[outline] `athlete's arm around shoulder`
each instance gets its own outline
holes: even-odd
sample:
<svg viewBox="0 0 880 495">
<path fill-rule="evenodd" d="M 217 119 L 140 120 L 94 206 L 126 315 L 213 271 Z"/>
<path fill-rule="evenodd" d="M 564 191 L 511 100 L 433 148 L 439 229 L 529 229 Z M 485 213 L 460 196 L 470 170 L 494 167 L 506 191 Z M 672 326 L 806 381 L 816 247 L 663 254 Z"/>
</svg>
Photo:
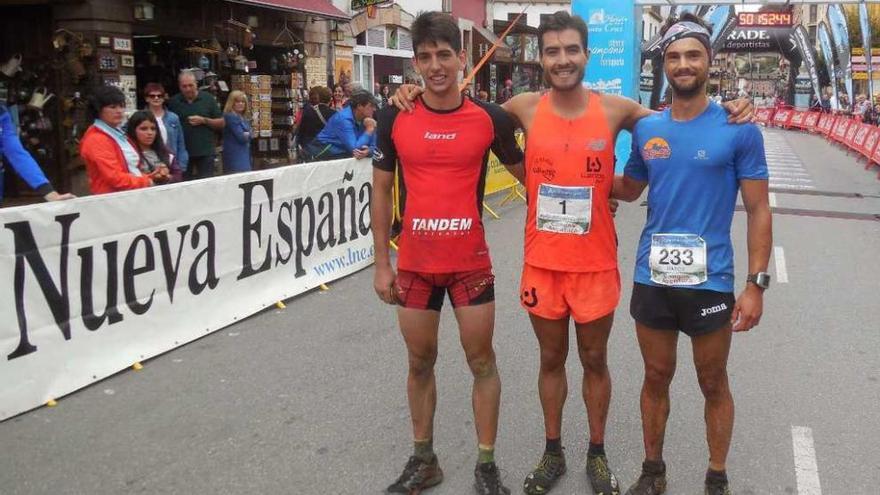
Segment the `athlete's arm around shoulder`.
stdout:
<svg viewBox="0 0 880 495">
<path fill-rule="evenodd" d="M 601 93 L 603 107 L 612 129 L 618 131 L 623 130 L 632 131 L 639 120 L 656 113 L 631 99 L 621 96 Z"/>
<path fill-rule="evenodd" d="M 515 119 L 517 126 L 527 131 L 531 125 L 539 101 L 541 96 L 538 92 L 525 92 L 517 95 L 502 104 L 501 107 L 510 115 Z"/>
</svg>

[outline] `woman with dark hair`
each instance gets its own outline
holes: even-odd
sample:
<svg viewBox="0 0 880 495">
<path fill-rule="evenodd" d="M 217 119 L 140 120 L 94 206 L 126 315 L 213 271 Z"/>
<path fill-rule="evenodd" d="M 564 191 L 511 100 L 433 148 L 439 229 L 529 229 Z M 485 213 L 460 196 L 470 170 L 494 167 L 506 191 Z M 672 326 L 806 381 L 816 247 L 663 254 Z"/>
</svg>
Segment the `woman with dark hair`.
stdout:
<svg viewBox="0 0 880 495">
<path fill-rule="evenodd" d="M 345 106 L 349 99 L 346 96 L 344 88 L 341 84 L 336 84 L 334 88 L 332 96 L 331 105 L 329 106 L 335 110 L 341 110 Z"/>
<path fill-rule="evenodd" d="M 158 120 L 153 113 L 146 111 L 139 111 L 132 115 L 127 124 L 127 135 L 130 141 L 134 143 L 140 155 L 140 161 L 138 167 L 143 174 L 152 175 L 154 182 L 179 182 L 183 176 L 176 157 L 165 145 L 161 135 Z"/>
<path fill-rule="evenodd" d="M 310 101 L 316 101 L 311 105 L 307 105 L 303 107 L 297 135 L 297 143 L 302 154 L 305 148 L 323 129 L 328 121 L 336 112 L 329 104 L 331 100 L 331 94 L 329 88 L 325 87 L 317 86 L 310 89 Z"/>
<path fill-rule="evenodd" d="M 124 117 L 125 97 L 121 90 L 112 86 L 99 86 L 90 99 L 89 113 L 94 122 L 87 130 L 80 144 L 80 154 L 85 163 L 90 189 L 93 194 L 100 194 L 148 187 L 154 184 L 153 178 L 142 173 L 138 166 L 140 162 L 140 154 L 135 146 L 121 129 Z"/>
<path fill-rule="evenodd" d="M 143 94 L 147 104 L 147 108 L 156 118 L 163 143 L 175 157 L 181 170 L 186 171 L 189 158 L 184 139 L 183 129 L 179 116 L 165 107 L 165 102 L 167 98 L 167 94 L 163 86 L 158 83 L 152 82 L 145 85 Z"/>
<path fill-rule="evenodd" d="M 384 108 L 389 105 L 389 100 L 391 96 L 390 91 L 389 85 L 385 84 L 380 87 L 379 94 L 376 95 L 379 102 L 380 108 Z"/>
</svg>

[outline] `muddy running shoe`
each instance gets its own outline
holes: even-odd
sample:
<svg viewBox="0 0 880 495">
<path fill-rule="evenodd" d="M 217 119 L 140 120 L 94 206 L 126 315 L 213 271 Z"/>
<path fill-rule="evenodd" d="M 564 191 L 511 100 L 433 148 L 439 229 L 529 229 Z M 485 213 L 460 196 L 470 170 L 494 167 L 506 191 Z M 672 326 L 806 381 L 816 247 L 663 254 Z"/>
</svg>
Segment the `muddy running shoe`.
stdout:
<svg viewBox="0 0 880 495">
<path fill-rule="evenodd" d="M 707 480 L 705 487 L 705 495 L 731 495 L 729 484 L 726 480 Z"/>
<path fill-rule="evenodd" d="M 643 464 L 642 473 L 636 483 L 628 489 L 625 495 L 660 495 L 666 492 L 666 475 L 665 463 L 662 461 L 651 462 L 646 460 Z"/>
<path fill-rule="evenodd" d="M 545 452 L 535 469 L 526 477 L 523 487 L 525 493 L 529 495 L 542 495 L 549 492 L 559 479 L 566 471 L 566 461 L 563 453 L 556 454 Z"/>
<path fill-rule="evenodd" d="M 475 480 L 474 487 L 478 495 L 510 495 L 510 490 L 502 484 L 498 468 L 494 462 L 478 463 L 475 468 Z"/>
<path fill-rule="evenodd" d="M 620 491 L 618 482 L 615 476 L 609 467 L 607 458 L 604 454 L 596 455 L 589 455 L 588 453 L 586 468 L 587 477 L 590 482 L 594 492 L 597 495 L 619 495 Z"/>
<path fill-rule="evenodd" d="M 417 495 L 423 490 L 434 486 L 440 483 L 443 479 L 443 474 L 441 470 L 436 456 L 434 456 L 433 460 L 429 463 L 417 457 L 410 457 L 405 467 L 403 472 L 395 482 L 386 489 L 386 493 L 399 493 L 411 495 Z"/>
</svg>

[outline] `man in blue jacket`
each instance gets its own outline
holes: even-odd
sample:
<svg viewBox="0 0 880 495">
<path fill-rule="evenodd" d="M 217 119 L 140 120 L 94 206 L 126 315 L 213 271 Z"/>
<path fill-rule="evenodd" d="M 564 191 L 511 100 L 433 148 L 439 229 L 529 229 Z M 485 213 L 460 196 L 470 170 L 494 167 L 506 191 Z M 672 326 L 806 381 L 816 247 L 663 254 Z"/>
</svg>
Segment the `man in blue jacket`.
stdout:
<svg viewBox="0 0 880 495">
<path fill-rule="evenodd" d="M 3 194 L 2 179 L 4 171 L 3 162 L 9 163 L 31 188 L 35 190 L 47 201 L 55 201 L 75 198 L 73 194 L 60 194 L 56 192 L 37 163 L 23 147 L 13 124 L 12 116 L 4 105 L 0 105 L 0 156 L 5 160 L 0 162 L 0 202 L 2 202 Z"/>
<path fill-rule="evenodd" d="M 375 97 L 366 90 L 360 89 L 352 92 L 348 105 L 331 117 L 324 128 L 305 149 L 311 156 L 311 161 L 337 159 L 351 157 L 362 159 L 371 156 L 375 147 L 375 122 L 372 118 L 377 106 Z"/>
</svg>

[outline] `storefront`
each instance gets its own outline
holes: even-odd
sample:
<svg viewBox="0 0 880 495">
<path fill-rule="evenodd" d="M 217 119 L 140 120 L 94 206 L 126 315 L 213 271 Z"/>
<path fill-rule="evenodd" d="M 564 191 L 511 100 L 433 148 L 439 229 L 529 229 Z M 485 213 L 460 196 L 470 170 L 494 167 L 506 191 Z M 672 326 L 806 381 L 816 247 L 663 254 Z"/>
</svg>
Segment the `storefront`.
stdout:
<svg viewBox="0 0 880 495">
<path fill-rule="evenodd" d="M 85 194 L 88 190 L 82 164 L 78 157 L 79 139 L 87 128 L 86 103 L 95 86 L 113 84 L 125 91 L 129 113 L 144 106 L 140 91 L 147 82 L 161 82 L 170 94 L 177 93 L 177 76 L 182 69 L 194 69 L 203 88 L 214 93 L 222 105 L 231 89 L 248 90 L 259 135 L 253 146 L 256 167 L 288 163 L 293 117 L 307 86 L 326 85 L 332 74 L 330 41 L 340 37 L 340 25 L 350 19 L 327 0 L 139 0 L 125 3 L 123 8 L 117 0 L 89 0 L 62 2 L 24 0 L 0 7 L 0 65 L 9 71 L 0 71 L 0 102 L 9 105 L 17 118 L 23 141 L 57 190 Z M 6 204 L 35 199 L 27 187 L 11 172 L 5 175 Z"/>
<path fill-rule="evenodd" d="M 543 86 L 543 74 L 540 63 L 540 57 L 538 45 L 537 29 L 520 22 L 505 36 L 504 42 L 510 49 L 511 62 L 506 65 L 497 63 L 497 83 L 493 89 L 500 91 L 507 79 L 511 80 L 513 84 L 513 93 L 518 94 L 524 92 L 540 90 Z M 495 34 L 500 36 L 509 25 L 507 21 L 496 20 L 494 24 Z"/>
<path fill-rule="evenodd" d="M 496 101 L 498 92 L 504 79 L 499 80 L 499 75 L 509 74 L 509 68 L 513 62 L 510 47 L 496 37 L 494 33 L 475 24 L 473 28 L 474 35 L 473 39 L 472 66 L 475 67 L 496 42 L 498 46 L 474 78 L 474 96 L 479 96 L 479 91 L 484 90 L 488 93 L 489 101 Z"/>
<path fill-rule="evenodd" d="M 249 100 L 251 123 L 257 138 L 252 145 L 255 169 L 290 163 L 294 146 L 294 115 L 307 100 L 308 86 L 327 85 L 328 26 L 322 22 L 323 30 L 315 30 L 316 19 L 347 20 L 347 16 L 327 4 L 324 13 L 300 9 L 297 4 L 317 5 L 315 2 L 299 2 L 288 0 L 219 2 L 195 2 L 183 5 L 173 0 L 165 0 L 154 7 L 154 21 L 134 23 L 136 74 L 139 88 L 150 82 L 161 82 L 171 94 L 176 92 L 176 78 L 181 70 L 188 69 L 195 73 L 202 89 L 211 92 L 222 105 L 231 90 L 244 91 Z M 164 8 L 170 14 L 160 22 L 155 22 L 155 17 Z M 202 19 L 194 29 L 191 19 Z"/>
</svg>

